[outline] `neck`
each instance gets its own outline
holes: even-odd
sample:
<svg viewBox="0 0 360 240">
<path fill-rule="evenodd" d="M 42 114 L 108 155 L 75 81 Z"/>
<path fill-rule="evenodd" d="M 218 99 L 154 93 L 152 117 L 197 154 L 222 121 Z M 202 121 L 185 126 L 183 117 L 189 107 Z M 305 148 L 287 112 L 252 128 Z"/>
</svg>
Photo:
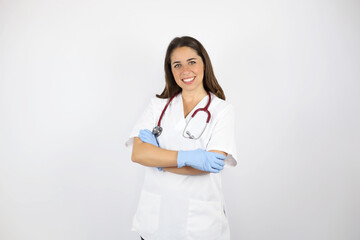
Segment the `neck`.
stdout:
<svg viewBox="0 0 360 240">
<path fill-rule="evenodd" d="M 184 102 L 197 102 L 204 98 L 207 94 L 207 91 L 206 93 L 205 89 L 202 89 L 198 91 L 182 91 L 182 98 Z"/>
</svg>

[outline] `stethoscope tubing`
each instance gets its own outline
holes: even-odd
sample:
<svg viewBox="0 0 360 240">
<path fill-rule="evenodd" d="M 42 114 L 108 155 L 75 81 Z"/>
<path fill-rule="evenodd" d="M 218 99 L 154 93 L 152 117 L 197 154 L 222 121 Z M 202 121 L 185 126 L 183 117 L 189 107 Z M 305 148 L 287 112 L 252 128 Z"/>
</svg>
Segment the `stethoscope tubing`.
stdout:
<svg viewBox="0 0 360 240">
<path fill-rule="evenodd" d="M 167 108 L 172 101 L 179 93 L 177 93 L 171 98 L 165 106 L 160 116 L 158 123 L 156 127 L 154 127 L 153 132 L 156 137 L 160 136 L 160 135 L 162 131 L 161 125 L 161 121 Z M 194 118 L 196 114 L 200 111 L 203 111 L 207 113 L 208 115 L 206 122 L 205 128 L 204 127 L 203 131 L 200 136 L 201 136 L 205 129 L 210 120 L 211 116 L 211 114 L 208 110 L 208 108 L 211 102 L 211 96 L 210 92 L 207 92 L 209 98 L 207 104 L 204 108 L 198 108 L 191 116 L 191 118 L 187 124 L 186 127 L 188 124 L 192 118 Z M 183 131 L 183 136 L 186 137 L 184 134 L 184 133 Z M 185 132 L 186 126 L 184 130 Z M 155 130 L 156 128 L 156 132 Z M 196 139 L 198 139 L 197 137 Z"/>
<path fill-rule="evenodd" d="M 168 102 L 164 108 L 161 114 L 158 122 L 157 127 L 160 127 L 161 121 L 166 110 L 168 106 L 171 102 L 179 93 L 177 94 L 175 94 Z"/>
</svg>

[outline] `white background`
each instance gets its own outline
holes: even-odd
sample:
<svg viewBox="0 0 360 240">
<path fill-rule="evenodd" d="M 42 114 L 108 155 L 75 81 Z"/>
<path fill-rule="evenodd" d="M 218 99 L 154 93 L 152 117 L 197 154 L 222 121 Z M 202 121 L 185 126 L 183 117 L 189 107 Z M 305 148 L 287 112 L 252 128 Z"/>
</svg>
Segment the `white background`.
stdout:
<svg viewBox="0 0 360 240">
<path fill-rule="evenodd" d="M 190 35 L 201 41 L 211 57 L 215 73 L 229 101 L 236 106 L 238 146 L 238 167 L 224 171 L 223 182 L 233 240 L 360 240 L 360 106 L 360 2 L 355 0 L 305 1 L 194 1 L 84 1 L 28 1 L 0 0 L 0 240 L 94 240 L 139 239 L 137 234 L 130 231 L 132 217 L 135 211 L 143 176 L 143 167 L 130 161 L 130 151 L 124 145 L 132 127 L 151 97 L 163 90 L 164 84 L 163 62 L 167 45 L 176 36 Z"/>
</svg>

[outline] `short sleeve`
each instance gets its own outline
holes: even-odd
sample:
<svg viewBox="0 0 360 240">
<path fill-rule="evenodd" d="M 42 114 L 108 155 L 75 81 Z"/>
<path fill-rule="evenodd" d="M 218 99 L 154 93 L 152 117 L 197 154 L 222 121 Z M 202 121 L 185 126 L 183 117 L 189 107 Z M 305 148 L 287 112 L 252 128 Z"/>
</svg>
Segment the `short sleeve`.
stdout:
<svg viewBox="0 0 360 240">
<path fill-rule="evenodd" d="M 236 142 L 235 133 L 235 111 L 233 106 L 229 104 L 223 111 L 219 116 L 221 116 L 216 121 L 214 127 L 212 131 L 211 136 L 206 148 L 207 151 L 212 150 L 216 150 L 226 152 L 228 155 L 225 161 L 225 166 L 230 166 L 235 167 L 237 164 L 237 160 L 236 162 L 237 156 Z"/>
<path fill-rule="evenodd" d="M 125 143 L 125 147 L 129 147 L 133 145 L 134 137 L 137 137 L 141 129 L 147 129 L 151 131 L 155 125 L 154 112 L 155 99 L 153 97 L 150 102 L 147 106 L 144 111 L 141 115 L 132 129 L 128 140 Z"/>
</svg>

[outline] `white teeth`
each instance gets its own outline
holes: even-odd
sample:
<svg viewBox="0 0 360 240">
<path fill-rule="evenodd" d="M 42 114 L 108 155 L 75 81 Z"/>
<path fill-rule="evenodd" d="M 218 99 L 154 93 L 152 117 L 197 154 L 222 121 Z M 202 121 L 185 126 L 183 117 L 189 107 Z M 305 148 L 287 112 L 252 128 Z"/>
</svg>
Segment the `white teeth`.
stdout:
<svg viewBox="0 0 360 240">
<path fill-rule="evenodd" d="M 183 79 L 184 82 L 190 82 L 196 77 L 191 77 L 193 78 Z"/>
</svg>

